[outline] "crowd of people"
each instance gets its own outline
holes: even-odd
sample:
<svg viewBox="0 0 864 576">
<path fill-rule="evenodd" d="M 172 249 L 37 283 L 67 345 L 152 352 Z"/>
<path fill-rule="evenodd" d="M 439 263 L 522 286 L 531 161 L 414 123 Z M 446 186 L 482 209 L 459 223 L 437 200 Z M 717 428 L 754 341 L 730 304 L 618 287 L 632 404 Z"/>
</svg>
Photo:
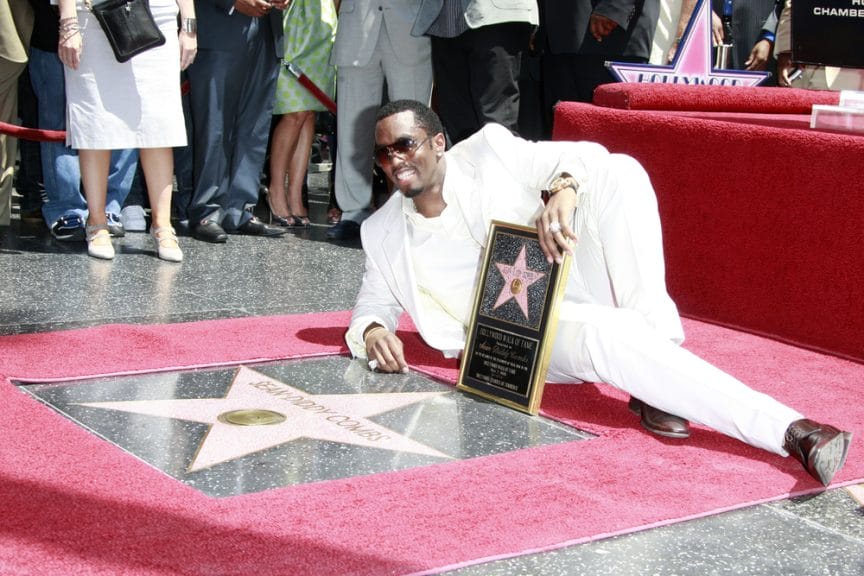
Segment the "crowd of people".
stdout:
<svg viewBox="0 0 864 576">
<path fill-rule="evenodd" d="M 14 122 L 18 112 L 24 125 L 67 132 L 66 142 L 21 145 L 18 181 L 23 215 L 41 217 L 57 240 L 86 242 L 90 256 L 113 259 L 112 237 L 146 229 L 144 205 L 149 208 L 150 232 L 160 259 L 182 261 L 174 226 L 179 222 L 199 241 L 222 243 L 233 233 L 271 237 L 311 225 L 303 190 L 319 117 L 329 113 L 325 99 L 336 100 L 334 151 L 333 204 L 339 208 L 326 237 L 336 240 L 358 238 L 361 225 L 381 201 L 374 192 L 383 172 L 373 162 L 375 110 L 386 101 L 409 99 L 431 105 L 440 114 L 449 146 L 461 142 L 491 122 L 533 139 L 549 138 L 553 107 L 557 101 L 590 101 L 597 85 L 614 81 L 604 63 L 610 60 L 664 64 L 671 59 L 698 0 L 512 0 L 505 3 L 481 0 L 149 0 L 149 5 L 168 42 L 122 63 L 116 61 L 90 9 L 90 0 L 0 0 L 4 39 L 0 43 L 0 121 Z M 732 45 L 729 67 L 771 71 L 768 84 L 790 85 L 789 0 L 712 0 L 714 43 Z M 9 221 L 15 139 L 0 136 L 4 171 L 0 187 L 0 225 Z M 260 221 L 251 210 L 265 195 L 270 221 Z M 845 87 L 819 85 L 815 69 L 804 78 L 807 87 Z M 853 71 L 849 87 L 861 88 L 861 75 Z"/>
</svg>

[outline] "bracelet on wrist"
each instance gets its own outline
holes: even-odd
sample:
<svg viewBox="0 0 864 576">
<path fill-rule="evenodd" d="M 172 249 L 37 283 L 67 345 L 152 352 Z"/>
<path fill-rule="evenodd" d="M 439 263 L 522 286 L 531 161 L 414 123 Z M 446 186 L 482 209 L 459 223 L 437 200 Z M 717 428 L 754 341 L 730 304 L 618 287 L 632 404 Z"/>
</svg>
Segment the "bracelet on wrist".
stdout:
<svg viewBox="0 0 864 576">
<path fill-rule="evenodd" d="M 569 188 L 573 189 L 576 193 L 578 190 L 578 182 L 569 174 L 563 171 L 549 186 L 548 193 L 550 197 L 563 190 Z"/>
<path fill-rule="evenodd" d="M 386 327 L 379 325 L 368 328 L 363 335 L 363 340 L 365 345 L 369 338 L 374 333 L 382 330 L 386 332 L 388 331 Z"/>
<path fill-rule="evenodd" d="M 74 37 L 75 35 L 80 33 L 81 32 L 77 29 L 68 32 L 64 35 L 60 36 L 59 43 L 62 44 Z"/>
</svg>

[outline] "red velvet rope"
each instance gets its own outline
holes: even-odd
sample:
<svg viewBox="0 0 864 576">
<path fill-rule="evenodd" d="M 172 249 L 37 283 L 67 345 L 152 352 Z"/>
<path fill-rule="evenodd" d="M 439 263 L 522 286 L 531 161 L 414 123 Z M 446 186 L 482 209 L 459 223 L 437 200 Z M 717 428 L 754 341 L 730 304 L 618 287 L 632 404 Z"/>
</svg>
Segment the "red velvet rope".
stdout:
<svg viewBox="0 0 864 576">
<path fill-rule="evenodd" d="M 32 140 L 43 142 L 65 142 L 66 131 L 48 130 L 44 130 L 32 128 L 28 128 L 2 122 L 0 122 L 0 134 L 4 134 L 23 139 Z"/>
</svg>

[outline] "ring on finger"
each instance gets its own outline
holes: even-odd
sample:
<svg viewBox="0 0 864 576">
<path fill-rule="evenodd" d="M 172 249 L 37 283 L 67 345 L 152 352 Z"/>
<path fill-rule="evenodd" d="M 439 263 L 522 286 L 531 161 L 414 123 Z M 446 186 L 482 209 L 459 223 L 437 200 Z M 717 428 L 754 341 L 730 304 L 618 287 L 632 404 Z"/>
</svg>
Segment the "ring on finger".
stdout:
<svg viewBox="0 0 864 576">
<path fill-rule="evenodd" d="M 560 233 L 561 231 L 561 226 L 559 222 L 557 221 L 552 221 L 548 226 L 547 231 L 552 234 Z"/>
<path fill-rule="evenodd" d="M 376 371 L 379 365 L 378 361 L 375 359 L 373 359 L 368 361 L 368 367 L 370 371 Z"/>
</svg>

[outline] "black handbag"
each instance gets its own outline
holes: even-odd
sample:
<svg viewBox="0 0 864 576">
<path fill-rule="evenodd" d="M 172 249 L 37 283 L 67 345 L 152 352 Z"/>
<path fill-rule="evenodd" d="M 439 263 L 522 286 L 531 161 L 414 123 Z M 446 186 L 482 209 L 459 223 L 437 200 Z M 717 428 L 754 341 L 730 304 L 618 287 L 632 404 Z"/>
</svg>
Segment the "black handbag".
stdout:
<svg viewBox="0 0 864 576">
<path fill-rule="evenodd" d="M 152 48 L 163 45 L 166 40 L 156 24 L 149 6 L 149 0 L 107 0 L 91 6 L 87 3 L 91 11 L 98 21 L 105 34 L 118 62 L 126 62 L 134 56 Z"/>
</svg>

